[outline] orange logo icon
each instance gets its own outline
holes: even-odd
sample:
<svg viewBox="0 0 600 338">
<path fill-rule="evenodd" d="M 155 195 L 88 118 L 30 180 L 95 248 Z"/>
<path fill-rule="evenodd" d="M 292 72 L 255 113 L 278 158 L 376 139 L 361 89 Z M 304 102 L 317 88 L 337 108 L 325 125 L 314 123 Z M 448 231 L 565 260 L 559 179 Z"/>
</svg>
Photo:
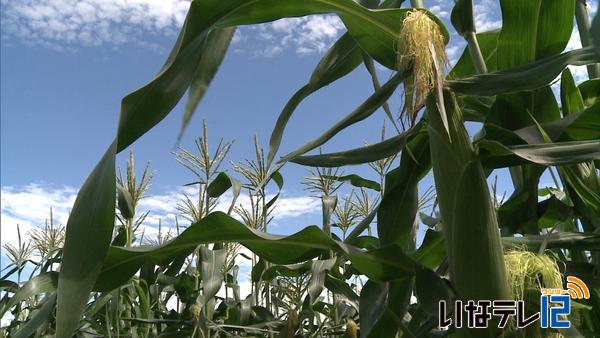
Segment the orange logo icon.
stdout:
<svg viewBox="0 0 600 338">
<path fill-rule="evenodd" d="M 567 288 L 566 292 L 570 295 L 572 299 L 590 299 L 590 293 L 588 288 L 586 284 L 580 279 L 576 277 L 572 276 L 567 276 Z"/>
</svg>

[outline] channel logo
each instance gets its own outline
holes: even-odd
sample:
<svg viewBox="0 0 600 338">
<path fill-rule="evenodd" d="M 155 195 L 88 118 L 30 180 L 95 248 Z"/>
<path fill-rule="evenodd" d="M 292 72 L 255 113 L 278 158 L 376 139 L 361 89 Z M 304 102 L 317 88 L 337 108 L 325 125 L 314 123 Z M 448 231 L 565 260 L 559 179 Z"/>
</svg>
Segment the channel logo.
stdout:
<svg viewBox="0 0 600 338">
<path fill-rule="evenodd" d="M 567 276 L 566 289 L 542 288 L 540 298 L 540 311 L 526 317 L 525 304 L 524 300 L 497 300 L 493 301 L 487 300 L 469 301 L 455 300 L 453 312 L 455 318 L 446 318 L 447 304 L 442 300 L 439 304 L 439 327 L 444 330 L 452 326 L 459 328 L 463 327 L 476 328 L 487 328 L 492 317 L 499 317 L 498 328 L 505 328 L 510 318 L 514 318 L 517 329 L 525 328 L 538 320 L 541 328 L 570 328 L 571 324 L 567 317 L 571 312 L 571 300 L 590 299 L 590 291 L 586 284 L 580 279 L 574 276 Z"/>
</svg>

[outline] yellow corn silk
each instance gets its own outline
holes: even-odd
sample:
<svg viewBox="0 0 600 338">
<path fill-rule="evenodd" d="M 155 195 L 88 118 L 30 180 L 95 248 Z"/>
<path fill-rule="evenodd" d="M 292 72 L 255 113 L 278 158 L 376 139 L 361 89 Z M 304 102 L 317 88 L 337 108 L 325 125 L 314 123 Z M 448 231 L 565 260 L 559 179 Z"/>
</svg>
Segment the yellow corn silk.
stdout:
<svg viewBox="0 0 600 338">
<path fill-rule="evenodd" d="M 539 300 L 539 292 L 542 288 L 555 289 L 562 289 L 562 278 L 556 261 L 552 258 L 544 254 L 540 255 L 524 250 L 511 250 L 504 253 L 504 258 L 506 269 L 506 275 L 511 297 L 515 300 L 522 300 L 530 304 L 535 301 Z M 546 331 L 542 331 L 542 336 L 555 338 L 562 337 L 561 333 Z M 507 326 L 507 333 L 515 331 L 514 322 Z M 519 333 L 526 334 L 524 329 L 517 333 L 517 337 L 520 337 Z"/>
<path fill-rule="evenodd" d="M 417 112 L 423 106 L 428 95 L 436 85 L 437 74 L 436 63 L 442 67 L 448 64 L 448 60 L 444 47 L 444 37 L 438 24 L 423 11 L 416 9 L 408 14 L 403 20 L 398 40 L 397 57 L 398 68 L 402 70 L 412 69 L 412 73 L 406 76 L 404 90 L 405 99 L 403 111 L 409 116 L 410 120 L 414 124 Z"/>
</svg>

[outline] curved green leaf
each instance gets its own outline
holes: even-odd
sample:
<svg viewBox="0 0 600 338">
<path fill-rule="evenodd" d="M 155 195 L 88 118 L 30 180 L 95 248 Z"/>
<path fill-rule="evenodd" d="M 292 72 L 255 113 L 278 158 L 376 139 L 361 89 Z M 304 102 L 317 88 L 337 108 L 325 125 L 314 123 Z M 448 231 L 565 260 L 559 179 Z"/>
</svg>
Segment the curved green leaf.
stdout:
<svg viewBox="0 0 600 338">
<path fill-rule="evenodd" d="M 377 216 L 377 233 L 382 245 L 394 243 L 403 246 L 408 244 L 410 235 L 414 233 L 415 221 L 418 211 L 418 185 L 420 180 L 430 169 L 429 143 L 426 130 L 422 128 L 407 146 L 407 150 L 403 151 L 399 167 L 389 172 L 386 176 L 384 195 L 380 204 Z"/>
<path fill-rule="evenodd" d="M 505 246 L 518 248 L 525 247 L 532 251 L 537 251 L 542 244 L 546 243 L 547 249 L 556 248 L 587 250 L 591 250 L 596 251 L 600 250 L 600 235 L 588 233 L 580 233 L 562 232 L 543 235 L 528 235 L 521 237 L 503 237 L 502 241 Z"/>
<path fill-rule="evenodd" d="M 586 106 L 590 106 L 600 101 L 600 79 L 591 79 L 581 83 L 578 87 L 583 99 Z"/>
<path fill-rule="evenodd" d="M 200 53 L 201 53 L 195 75 L 191 83 L 188 93 L 188 99 L 185 106 L 183 118 L 178 139 L 181 139 L 197 107 L 210 85 L 224 58 L 235 32 L 235 27 L 229 27 L 211 31 L 208 35 Z"/>
<path fill-rule="evenodd" d="M 585 108 L 582 96 L 579 90 L 575 84 L 574 80 L 571 73 L 568 68 L 562 72 L 561 76 L 560 95 L 562 111 L 564 116 L 577 112 L 581 111 Z"/>
<path fill-rule="evenodd" d="M 58 272 L 45 272 L 47 273 L 40 274 L 32 278 L 23 285 L 10 299 L 4 308 L 0 312 L 0 318 L 11 308 L 21 302 L 31 297 L 46 293 L 49 294 L 56 291 L 58 283 Z"/>
<path fill-rule="evenodd" d="M 54 293 L 45 299 L 42 306 L 31 314 L 31 316 L 25 324 L 15 333 L 13 337 L 18 338 L 25 338 L 29 337 L 34 334 L 35 334 L 36 330 L 48 320 L 50 315 L 54 308 L 56 301 L 56 294 Z"/>
<path fill-rule="evenodd" d="M 360 48 L 352 37 L 347 32 L 330 48 L 314 70 L 308 83 L 298 90 L 289 100 L 280 113 L 272 132 L 269 145 L 268 162 L 270 164 L 278 151 L 285 128 L 293 113 L 300 103 L 311 94 L 353 71 L 361 63 L 361 52 Z"/>
<path fill-rule="evenodd" d="M 380 283 L 369 280 L 363 287 L 360 294 L 360 334 L 361 338 L 367 338 L 375 325 L 383 315 L 385 313 L 388 294 L 388 283 Z"/>
<path fill-rule="evenodd" d="M 446 84 L 448 88 L 457 93 L 473 95 L 495 95 L 536 89 L 544 86 L 550 83 L 569 65 L 583 65 L 600 62 L 600 56 L 590 47 L 571 51 L 517 67 L 486 74 L 477 75 L 461 79 L 447 81 Z"/>
<path fill-rule="evenodd" d="M 464 37 L 469 33 L 475 32 L 475 26 L 473 12 L 473 4 L 472 0 L 457 0 L 452 10 L 451 15 L 451 21 L 458 34 Z"/>
<path fill-rule="evenodd" d="M 69 337 L 79 324 L 79 320 L 97 277 L 100 272 L 104 258 L 112 239 L 115 216 L 116 181 L 115 176 L 115 170 L 116 142 L 114 142 L 80 189 L 67 222 L 65 239 L 58 283 L 57 308 L 57 337 Z"/>
<path fill-rule="evenodd" d="M 531 163 L 535 163 L 545 165 L 571 164 L 600 159 L 600 140 L 586 141 L 579 141 L 565 142 L 511 146 L 507 147 L 496 141 L 488 141 L 484 140 L 478 143 L 480 159 L 485 167 L 492 168 L 499 168 Z"/>
<path fill-rule="evenodd" d="M 320 167 L 337 167 L 347 165 L 354 165 L 372 162 L 398 154 L 404 147 L 409 138 L 415 133 L 418 128 L 414 127 L 401 134 L 379 143 L 349 150 L 348 151 L 317 155 L 298 156 L 289 161 L 291 162 L 307 166 Z"/>
<path fill-rule="evenodd" d="M 161 266 L 169 263 L 175 258 L 192 251 L 200 244 L 219 242 L 238 242 L 268 261 L 277 264 L 291 264 L 305 261 L 333 250 L 347 255 L 361 273 L 379 280 L 406 277 L 413 273 L 416 262 L 405 254 L 400 247 L 389 247 L 368 251 L 363 251 L 332 239 L 316 226 L 309 226 L 292 235 L 286 236 L 273 235 L 257 231 L 248 227 L 231 217 L 221 212 L 214 212 L 185 230 L 176 238 L 160 246 L 127 248 L 111 246 L 94 290 L 101 291 L 109 290 L 125 282 L 135 274 L 143 264 L 148 263 Z"/>
<path fill-rule="evenodd" d="M 346 182 L 350 184 L 355 187 L 362 188 L 368 188 L 377 191 L 381 190 L 380 184 L 374 181 L 367 179 L 355 174 L 349 174 L 351 175 L 335 176 L 331 176 L 325 175 L 322 177 L 334 180 L 340 182 Z"/>
<path fill-rule="evenodd" d="M 301 155 L 322 145 L 342 130 L 349 126 L 365 119 L 370 116 L 383 104 L 387 101 L 404 79 L 404 73 L 397 73 L 353 111 L 340 121 L 326 131 L 320 136 L 282 157 L 279 161 L 280 164 L 294 159 Z"/>
</svg>

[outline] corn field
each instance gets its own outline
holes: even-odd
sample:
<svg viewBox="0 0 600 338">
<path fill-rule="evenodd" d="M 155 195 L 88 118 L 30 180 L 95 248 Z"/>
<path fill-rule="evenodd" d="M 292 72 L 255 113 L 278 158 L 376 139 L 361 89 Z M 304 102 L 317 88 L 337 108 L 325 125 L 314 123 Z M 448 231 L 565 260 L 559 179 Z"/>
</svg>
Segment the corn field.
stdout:
<svg viewBox="0 0 600 338">
<path fill-rule="evenodd" d="M 484 32 L 476 31 L 472 0 L 455 0 L 449 28 L 418 0 L 194 0 L 167 60 L 153 80 L 122 98 L 116 136 L 80 189 L 66 226 L 57 225 L 52 216 L 16 245 L 8 244 L 2 249 L 12 262 L 0 275 L 0 317 L 11 316 L 10 324 L 0 329 L 2 337 L 527 337 L 600 337 L 600 71 L 600 16 L 591 17 L 584 0 L 500 0 L 502 28 Z M 153 181 L 152 166 L 138 167 L 131 149 L 136 140 L 162 121 L 187 92 L 181 138 L 218 70 L 237 27 L 317 14 L 337 14 L 347 30 L 326 52 L 303 87 L 291 95 L 274 124 L 267 149 L 254 139 L 255 151 L 246 161 L 229 164 L 228 153 L 234 144 L 211 135 L 205 122 L 193 148 L 176 148 L 172 157 L 190 173 L 185 184 L 197 193 L 182 196 L 175 231 L 159 231 L 158 236 L 149 236 L 141 230 L 148 214 L 137 209 Z M 365 93 L 363 102 L 316 138 L 295 149 L 279 149 L 282 141 L 292 130 L 291 116 L 307 97 L 364 66 L 371 75 L 373 91 Z M 515 301 L 525 305 L 523 316 L 532 316 L 543 306 L 542 289 L 567 289 L 567 276 L 575 276 L 587 285 L 590 295 L 570 299 L 569 327 L 545 327 L 536 322 L 523 328 L 513 316 L 505 322 L 490 313 L 485 327 L 443 322 L 464 312 L 453 305 L 490 301 Z M 277 202 L 285 182 L 280 170 L 287 165 L 306 166 L 305 193 L 320 200 L 322 222 L 286 236 L 272 234 L 270 226 Z M 387 120 L 383 129 L 371 131 L 381 142 L 333 153 L 322 150 L 336 134 L 383 110 Z M 509 173 L 514 188 L 509 196 L 500 196 L 492 179 L 501 171 Z M 451 39 L 463 39 L 467 45 L 456 63 L 449 63 L 445 48 Z M 580 35 L 583 48 L 564 51 L 573 32 Z M 587 66 L 587 77 L 576 80 L 568 66 Z M 241 260 L 251 261 L 251 276 L 239 274 Z M 422 179 L 432 173 L 435 184 L 429 189 L 419 188 Z M 371 167 L 370 178 L 353 173 L 357 166 Z M 240 293 L 240 285 L 248 279 L 252 288 L 248 297 Z M 394 72 L 388 79 L 379 79 L 376 66 Z M 540 177 L 549 174 L 555 182 L 552 187 L 541 186 Z M 395 92 L 403 96 L 400 108 L 388 102 Z M 129 151 L 128 163 L 116 164 L 116 155 Z M 426 229 L 423 240 L 417 240 L 417 230 Z M 238 203 L 242 195 L 250 203 Z M 22 273 L 28 265 L 34 272 Z"/>
</svg>

